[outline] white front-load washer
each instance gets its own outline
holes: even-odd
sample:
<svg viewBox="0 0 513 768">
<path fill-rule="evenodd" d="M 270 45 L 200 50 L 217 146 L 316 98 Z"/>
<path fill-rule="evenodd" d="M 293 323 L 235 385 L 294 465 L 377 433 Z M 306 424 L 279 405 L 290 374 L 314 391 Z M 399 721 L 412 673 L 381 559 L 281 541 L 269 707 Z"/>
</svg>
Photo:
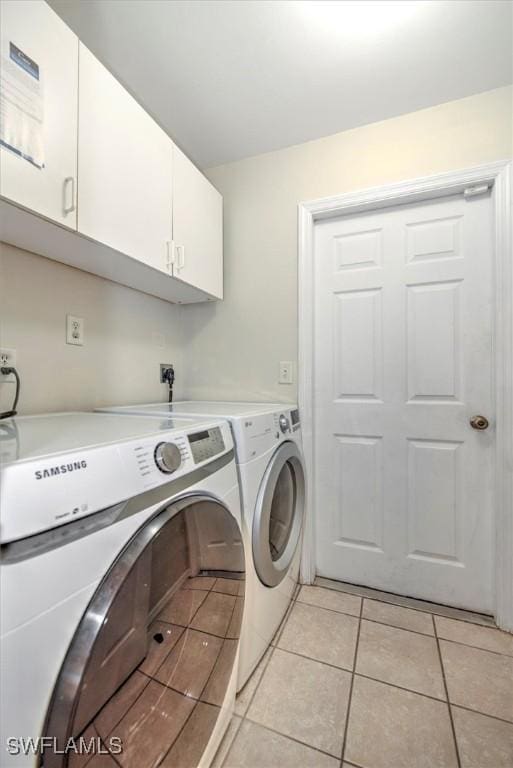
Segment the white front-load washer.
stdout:
<svg viewBox="0 0 513 768">
<path fill-rule="evenodd" d="M 0 766 L 59 768 L 89 764 L 105 768 L 190 765 L 209 766 L 233 712 L 245 588 L 245 560 L 241 529 L 240 499 L 232 436 L 228 422 L 217 419 L 148 418 L 101 414 L 71 413 L 9 419 L 0 423 L 1 487 L 1 591 Z"/>
<path fill-rule="evenodd" d="M 179 401 L 172 403 L 162 403 L 102 409 L 111 412 L 153 415 L 160 418 L 171 415 L 226 418 L 232 425 L 243 505 L 243 529 L 246 552 L 247 592 L 240 651 L 238 690 L 244 685 L 270 643 L 288 608 L 299 578 L 301 539 L 305 500 L 305 474 L 302 452 L 300 417 L 297 406 L 280 404 L 203 401 Z"/>
</svg>

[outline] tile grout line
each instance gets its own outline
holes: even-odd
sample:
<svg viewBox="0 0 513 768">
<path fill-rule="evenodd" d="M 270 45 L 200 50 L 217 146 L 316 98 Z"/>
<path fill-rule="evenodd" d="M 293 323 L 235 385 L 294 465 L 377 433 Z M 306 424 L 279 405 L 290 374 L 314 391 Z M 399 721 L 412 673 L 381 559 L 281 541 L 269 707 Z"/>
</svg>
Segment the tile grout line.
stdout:
<svg viewBox="0 0 513 768">
<path fill-rule="evenodd" d="M 435 697 L 412 689 L 406 688 L 397 684 L 371 677 L 360 672 L 355 672 L 355 676 L 378 683 L 426 698 L 432 701 L 444 704 L 444 703 L 448 703 L 445 699 Z M 511 725 L 513 724 L 513 720 L 509 720 L 478 710 L 456 703 L 452 703 L 452 706 L 476 714 L 501 722 Z"/>
<path fill-rule="evenodd" d="M 222 643 L 214 664 L 202 690 L 200 696 L 204 693 L 208 685 L 214 674 L 214 672 L 227 640 L 234 640 L 236 643 L 236 655 L 240 645 L 240 637 L 242 626 L 242 616 L 241 614 L 240 624 L 238 628 L 238 637 L 234 638 L 230 638 L 226 635 L 221 639 Z M 236 598 L 231 611 L 229 620 L 227 624 L 226 632 L 228 633 L 234 616 L 237 605 L 237 598 Z M 244 600 L 243 602 L 243 609 L 244 607 Z M 223 594 L 222 592 L 217 594 Z M 233 674 L 233 667 L 232 672 Z"/>
<path fill-rule="evenodd" d="M 258 721 L 252 719 L 248 717 L 247 719 L 249 723 L 257 726 L 263 730 L 277 735 L 287 740 L 293 741 L 293 742 L 311 750 L 329 757 L 334 760 L 338 760 L 338 756 L 304 741 L 302 741 L 296 737 L 277 730 L 267 725 L 264 725 Z M 258 768 L 262 768 L 259 765 Z"/>
<path fill-rule="evenodd" d="M 508 658 L 513 658 L 513 654 L 509 654 L 496 651 L 480 646 L 473 645 L 441 636 L 437 636 L 437 638 L 442 641 L 469 648 L 484 652 L 485 653 L 489 653 L 503 657 Z"/>
<path fill-rule="evenodd" d="M 277 730 L 267 725 L 264 725 L 258 721 L 253 719 L 247 715 L 241 716 L 235 715 L 240 719 L 240 723 L 236 733 L 237 734 L 244 720 L 245 720 L 263 729 L 295 742 L 301 745 L 320 753 L 336 759 L 336 756 L 313 745 L 288 734 Z M 355 673 L 353 677 L 360 677 L 374 681 L 395 688 L 427 698 L 438 703 L 449 704 L 442 699 L 437 699 L 421 693 L 404 688 L 372 678 L 362 675 L 359 673 Z M 511 725 L 510 721 L 505 720 L 483 713 L 456 705 L 455 706 L 470 712 L 491 718 L 491 719 Z M 355 766 L 355 768 L 364 768 L 356 763 L 347 760 L 344 755 L 340 759 L 340 765 L 343 761 Z M 227 754 L 228 755 L 231 749 L 235 739 L 235 734 Z M 254 693 L 251 700 L 252 701 L 260 684 L 261 680 L 260 680 Z M 346 725 L 349 723 L 349 706 L 348 708 L 347 718 Z M 249 712 L 249 704 L 246 712 Z M 305 659 L 309 657 L 301 657 Z"/>
<path fill-rule="evenodd" d="M 276 646 L 275 650 L 307 660 L 316 663 L 321 664 L 332 669 L 338 670 L 344 672 L 348 674 L 353 674 L 353 669 L 345 667 L 339 666 L 330 662 L 329 662 L 291 650 L 280 646 Z"/>
<path fill-rule="evenodd" d="M 461 704 L 453 702 L 449 702 L 451 707 L 464 710 L 464 711 L 479 715 L 496 721 L 504 723 L 508 725 L 513 725 L 513 720 L 508 720 L 504 718 L 499 717 L 495 715 L 477 710 L 471 708 Z"/>
<path fill-rule="evenodd" d="M 454 722 L 449 695 L 445 671 L 440 646 L 435 619 L 433 615 L 432 617 L 433 625 L 441 670 L 443 682 L 447 700 L 447 705 L 450 723 L 453 737 L 458 767 L 461 768 L 461 761 L 459 751 L 459 747 Z"/>
<path fill-rule="evenodd" d="M 209 682 L 213 675 L 223 649 L 226 638 L 221 638 L 214 636 L 222 640 L 222 643 L 220 649 L 210 673 L 197 699 L 192 698 L 195 702 L 194 706 L 190 712 L 169 748 L 164 755 L 158 762 L 159 766 L 164 761 L 173 748 L 182 733 L 185 729 L 197 707 L 200 702 L 205 703 L 201 701 L 201 696 L 204 692 Z M 169 657 L 175 647 L 179 642 L 181 638 L 191 627 L 192 622 L 207 599 L 206 596 L 201 603 L 197 607 L 193 615 L 190 619 L 189 626 L 185 628 L 162 662 L 154 672 L 157 673 Z M 186 696 L 183 692 L 176 689 L 147 674 L 141 670 L 138 670 L 144 675 L 154 682 L 159 683 L 165 687 L 176 692 L 183 696 Z M 230 618 L 227 624 L 227 632 L 229 628 L 235 611 L 237 603 L 235 599 L 230 616 Z M 208 594 L 213 593 L 213 589 L 216 584 L 217 578 L 216 580 L 208 592 Z M 235 639 L 238 644 L 240 639 Z M 225 593 L 216 593 L 220 595 Z M 200 632 L 200 630 L 192 630 L 196 631 Z"/>
<path fill-rule="evenodd" d="M 500 630 L 495 623 L 493 617 L 486 614 L 481 614 L 464 609 L 435 603 L 430 603 L 434 607 L 420 607 L 410 603 L 429 603 L 420 599 L 383 591 L 368 587 L 341 582 L 323 577 L 317 577 L 341 586 L 333 586 L 325 584 L 316 584 L 310 585 L 322 589 L 326 589 L 335 592 L 371 600 L 412 610 L 417 612 L 472 624 L 486 628 Z M 463 615 L 449 615 L 454 613 Z M 349 589 L 343 589 L 346 585 Z"/>
<path fill-rule="evenodd" d="M 226 753 L 222 762 L 220 768 L 224 768 L 224 767 L 232 749 L 236 738 L 242 726 L 243 722 L 245 718 L 232 714 L 230 721 L 217 750 L 212 761 L 214 761 L 222 745 L 224 739 L 227 733 L 229 726 L 233 720 L 234 717 L 238 717 L 239 721 L 240 721 L 235 729 L 230 743 L 226 751 Z"/>
<path fill-rule="evenodd" d="M 250 722 L 254 722 L 247 715 L 273 655 L 276 647 L 273 643 L 276 638 L 273 637 L 263 656 L 269 651 L 269 656 L 262 670 L 262 672 L 248 703 L 242 715 L 237 715 L 234 710 L 232 717 L 238 717 L 240 720 L 239 724 L 235 731 L 233 737 L 222 764 L 221 768 L 223 768 L 234 744 L 236 738 L 246 718 Z M 278 641 L 288 620 L 290 613 L 299 593 L 299 589 L 296 589 L 294 597 L 291 600 L 284 617 L 275 635 Z M 249 678 L 247 683 L 249 683 Z"/>
<path fill-rule="evenodd" d="M 416 634 L 425 637 L 435 638 L 435 634 L 424 632 L 406 627 L 388 623 L 362 615 L 362 620 L 388 627 Z M 444 641 L 483 651 L 512 659 L 513 654 L 504 653 L 479 646 L 446 637 L 440 635 L 439 638 Z M 312 603 L 309 603 L 302 600 L 296 600 L 298 604 L 327 611 L 341 615 L 358 619 L 357 615 Z M 449 619 L 455 621 L 474 626 L 481 626 L 485 629 L 495 629 L 492 627 L 485 627 L 479 624 L 461 619 Z M 448 618 L 437 614 L 406 608 L 406 610 L 416 610 L 416 612 L 435 618 Z M 386 606 L 391 604 L 371 598 L 365 598 L 361 597 L 362 602 L 367 599 L 371 599 L 375 602 L 383 602 Z M 395 606 L 399 608 L 405 606 Z M 346 595 L 351 593 L 342 593 Z M 337 592 L 339 590 L 331 590 Z M 500 632 L 502 630 L 496 629 Z"/>
<path fill-rule="evenodd" d="M 274 654 L 275 647 L 269 645 L 268 652 L 267 649 L 265 653 L 269 652 L 269 656 L 262 670 L 262 672 L 253 692 L 245 709 L 244 714 L 240 716 L 242 720 L 246 719 L 249 709 L 259 688 L 262 681 L 264 675 L 267 669 L 271 659 Z M 249 680 L 246 682 L 249 683 Z"/>
<path fill-rule="evenodd" d="M 171 751 L 173 747 L 176 743 L 181 734 L 184 730 L 187 724 L 190 720 L 196 708 L 200 702 L 203 703 L 212 704 L 209 702 L 204 702 L 201 698 L 214 674 L 218 662 L 223 650 L 225 642 L 228 638 L 226 637 L 222 640 L 222 644 L 218 654 L 217 655 L 216 660 L 206 681 L 198 698 L 194 707 L 191 711 L 189 715 L 166 754 L 159 763 L 159 765 L 165 760 L 167 756 Z M 237 603 L 237 595 L 233 605 L 229 620 L 227 624 L 227 633 L 228 631 L 234 616 Z M 242 625 L 242 617 L 239 628 L 239 637 L 234 639 L 237 644 L 236 656 L 238 651 L 240 647 L 240 632 Z M 238 731 L 238 728 L 237 728 L 234 735 L 234 739 Z M 199 611 L 200 606 L 198 606 L 196 613 Z M 227 753 L 227 755 L 231 747 L 231 743 Z M 243 607 L 244 607 L 245 594 L 244 596 Z M 213 586 L 210 591 L 212 593 Z M 221 745 L 219 743 L 218 750 Z M 201 603 L 202 606 L 205 601 Z M 225 594 L 223 593 L 217 593 L 220 594 Z M 215 581 L 213 587 L 216 583 Z M 220 711 L 218 715 L 219 718 Z M 233 719 L 233 712 L 232 717 Z M 233 674 L 233 668 L 232 671 Z M 216 720 L 217 723 L 217 717 Z"/>
<path fill-rule="evenodd" d="M 346 716 L 343 735 L 340 763 L 341 768 L 342 768 L 344 761 L 346 749 L 349 724 L 355 677 L 359 644 L 363 610 L 364 600 L 360 597 L 360 614 L 358 620 L 357 634 L 356 639 L 351 676 L 349 693 Z"/>
<path fill-rule="evenodd" d="M 423 600 L 416 598 L 376 589 L 371 587 L 366 587 L 345 582 L 340 582 L 322 577 L 316 577 L 332 583 L 328 584 L 319 583 L 312 586 L 337 592 L 410 609 L 418 612 L 471 623 L 490 628 L 497 628 L 492 616 L 454 607 Z M 453 615 L 448 614 L 462 614 L 465 616 Z M 423 603 L 421 607 L 416 603 Z"/>
<path fill-rule="evenodd" d="M 434 638 L 434 633 L 432 634 L 409 628 L 388 623 L 362 615 L 362 620 L 404 631 L 411 632 L 426 637 Z M 353 614 L 322 606 L 311 603 L 306 603 L 302 601 L 298 601 L 299 604 L 333 613 L 358 619 L 359 615 L 353 613 Z M 366 598 L 360 598 L 363 602 Z M 450 641 L 454 643 L 459 641 Z M 509 654 L 500 654 L 504 656 Z M 433 615 L 428 613 L 428 616 Z M 471 647 L 478 647 L 476 646 L 468 646 Z"/>
<path fill-rule="evenodd" d="M 94 724 L 96 718 L 117 694 L 135 672 L 137 672 L 145 677 L 148 681 L 128 708 L 120 718 L 116 722 L 109 731 L 107 735 L 111 735 L 115 727 L 117 727 L 143 694 L 151 681 L 156 682 L 167 687 L 151 676 L 141 670 L 138 665 L 133 671 L 128 678 L 125 679 L 102 707 L 93 717 L 85 727 L 86 728 L 92 725 L 96 731 L 96 727 Z M 179 641 L 186 629 L 178 625 L 170 625 L 181 630 L 180 634 L 164 660 L 165 660 L 174 647 Z M 164 624 L 168 622 L 160 622 Z M 157 621 L 158 619 L 153 620 Z"/>
<path fill-rule="evenodd" d="M 238 725 L 235 730 L 230 745 L 226 751 L 222 765 L 224 765 L 242 724 L 243 718 L 241 717 Z M 230 720 L 223 735 L 223 737 L 217 748 L 216 753 L 220 750 L 223 740 L 226 735 L 235 715 L 235 701 L 234 704 L 234 710 L 231 715 Z M 242 617 L 239 629 L 239 636 L 237 639 L 237 650 L 240 654 L 240 638 L 242 627 L 243 618 Z M 228 628 L 232 621 L 235 608 L 237 604 L 237 600 L 235 600 L 228 624 Z M 246 594 L 244 591 L 244 599 L 243 608 L 245 607 L 246 601 Z M 215 667 L 215 663 L 209 676 L 209 680 L 213 673 Z M 235 699 L 237 695 L 237 684 L 235 684 Z M 203 688 L 204 691 L 208 684 L 208 679 Z M 211 761 L 214 762 L 215 754 Z M 238 664 L 237 666 L 237 673 L 238 671 Z"/>
<path fill-rule="evenodd" d="M 300 744 L 320 753 L 327 755 L 336 759 L 336 756 L 298 738 L 277 730 L 256 720 L 254 720 L 246 715 L 242 716 L 236 715 L 241 721 L 245 720 L 264 729 Z M 392 684 L 370 678 L 359 673 L 355 673 L 354 677 L 360 677 L 392 687 L 410 693 L 412 693 L 442 704 L 449 704 L 442 699 L 437 699 L 417 692 L 410 689 L 400 688 Z M 453 706 L 475 714 L 481 715 L 506 724 L 511 726 L 512 722 L 497 717 L 458 705 Z M 358 764 L 348 761 L 344 755 L 343 761 L 354 765 L 359 768 Z"/>
<path fill-rule="evenodd" d="M 424 693 L 410 688 L 407 688 L 398 684 L 383 680 L 378 678 L 374 678 L 368 675 L 366 675 L 360 672 L 355 672 L 355 676 L 360 677 L 364 679 L 379 683 L 396 689 L 429 699 L 429 700 L 443 704 L 448 702 L 443 698 L 438 698 L 429 694 Z"/>
<path fill-rule="evenodd" d="M 171 751 L 188 724 L 199 703 L 210 703 L 208 702 L 203 702 L 201 696 L 204 692 L 210 679 L 214 673 L 214 671 L 222 651 L 224 643 L 224 641 L 217 656 L 209 676 L 202 689 L 198 698 L 190 697 L 195 703 L 189 714 L 179 730 L 175 738 L 162 758 L 158 761 L 157 765 L 160 765 Z M 187 695 L 167 684 L 142 672 L 146 676 L 151 680 L 183 696 L 187 696 Z M 162 662 L 162 664 L 157 668 L 156 673 L 161 668 L 179 641 L 180 637 Z"/>
<path fill-rule="evenodd" d="M 122 768 L 120 763 L 116 755 L 112 753 L 108 746 L 105 743 L 105 739 L 103 739 L 98 733 L 98 736 L 100 740 L 103 745 L 108 751 L 109 756 L 113 761 L 118 768 Z M 87 760 L 86 765 L 91 764 L 89 760 Z M 92 754 L 91 759 L 95 758 Z"/>
<path fill-rule="evenodd" d="M 352 675 L 376 682 L 426 698 L 436 702 L 445 703 L 445 699 L 436 697 L 429 694 L 394 683 L 359 672 L 343 667 L 337 666 L 333 664 L 286 649 L 282 648 L 277 648 L 278 651 L 304 659 Z M 477 712 L 481 715 L 486 713 Z M 496 717 L 493 719 L 501 719 Z M 494 717 L 489 715 L 487 716 Z"/>
<path fill-rule="evenodd" d="M 300 586 L 298 582 L 298 587 L 294 591 L 293 595 L 288 606 L 284 616 L 277 629 L 268 647 L 275 649 L 279 647 L 279 643 L 284 632 L 286 626 L 294 608 L 297 602 L 297 598 L 299 594 L 300 590 Z"/>
<path fill-rule="evenodd" d="M 376 682 L 410 693 L 420 696 L 439 703 L 446 703 L 446 700 L 432 695 L 385 680 L 368 675 L 358 671 L 335 665 L 334 664 L 281 647 L 276 646 L 272 649 L 300 658 L 317 663 L 342 672 Z M 498 721 L 510 724 L 513 722 L 496 716 L 455 703 L 454 705 L 467 711 L 482 715 Z M 430 635 L 421 635 L 424 637 L 429 637 L 434 640 L 435 638 Z"/>
<path fill-rule="evenodd" d="M 341 614 L 345 616 L 351 616 L 357 619 L 359 618 L 360 613 L 349 613 L 349 612 L 327 607 L 317 604 L 308 602 L 304 600 L 297 600 L 296 603 L 300 605 L 305 605 L 309 607 L 319 608 L 319 609 L 327 611 L 334 613 Z M 357 599 L 363 600 L 363 598 L 359 598 Z"/>
<path fill-rule="evenodd" d="M 130 711 L 141 697 L 145 691 L 151 681 L 145 673 L 140 673 L 146 677 L 148 681 L 127 709 L 110 729 L 107 733 L 108 736 L 111 736 L 115 728 L 119 726 L 122 720 L 127 716 Z M 119 687 L 116 691 L 111 697 L 103 706 L 107 706 L 114 697 L 119 691 L 126 682 L 125 680 Z M 97 729 L 94 724 L 96 716 L 90 721 L 89 725 L 93 725 L 96 731 Z M 103 707 L 101 708 L 98 714 L 102 712 Z M 135 671 L 139 671 L 137 667 Z"/>
<path fill-rule="evenodd" d="M 426 694 L 396 685 L 392 683 L 367 676 L 356 672 L 356 667 L 361 623 L 363 619 L 364 597 L 359 595 L 353 595 L 359 597 L 361 601 L 359 617 L 352 616 L 358 619 L 358 628 L 357 641 L 355 647 L 353 670 L 349 670 L 290 651 L 279 647 L 280 651 L 324 664 L 335 669 L 340 669 L 351 674 L 351 681 L 342 748 L 342 754 L 340 760 L 340 766 L 344 761 L 349 762 L 345 758 L 345 751 L 347 743 L 347 737 L 355 676 L 357 676 L 378 682 L 388 686 L 393 687 L 442 703 L 446 703 L 448 708 L 457 758 L 459 767 L 461 765 L 459 755 L 451 708 L 451 704 L 449 700 L 445 676 L 438 639 L 435 627 L 434 634 L 437 644 L 441 666 L 446 696 L 446 701 Z M 230 753 L 244 721 L 245 720 L 262 728 L 322 754 L 329 756 L 336 759 L 334 755 L 308 743 L 282 732 L 274 729 L 255 720 L 248 716 L 249 711 L 268 667 L 277 645 L 270 645 L 271 652 L 243 715 L 234 715 L 239 718 L 239 723 L 226 754 L 222 765 L 225 766 Z M 277 643 L 283 632 L 292 610 L 295 603 L 310 605 L 299 600 L 300 589 L 298 589 L 295 598 L 292 599 L 283 621 L 276 634 L 276 638 L 272 642 Z M 510 721 L 476 710 L 462 706 L 460 708 L 510 725 Z M 435 624 L 435 614 L 425 611 L 418 611 L 432 616 L 432 623 Z M 411 630 L 405 630 L 427 637 L 433 637 L 433 635 L 429 635 Z M 363 768 L 356 763 L 348 762 L 356 768 Z M 399 629 L 403 628 L 384 624 L 391 627 Z M 457 641 L 453 641 L 447 640 L 452 643 L 458 644 Z M 344 613 L 340 611 L 331 611 L 335 613 Z M 315 607 L 322 608 L 322 606 L 311 605 Z M 350 616 L 352 614 L 342 614 Z M 478 650 L 488 650 L 478 648 Z M 456 704 L 454 705 L 457 707 L 461 706 Z M 379 624 L 382 622 L 373 622 Z"/>
<path fill-rule="evenodd" d="M 113 761 L 118 768 L 121 768 L 120 764 L 105 742 L 106 741 L 98 732 L 94 727 L 94 721 L 91 721 L 89 725 L 86 727 L 87 729 L 92 725 L 99 741 L 106 751 L 108 755 Z M 93 751 L 87 758 L 84 764 L 83 763 L 83 768 L 87 768 L 87 765 L 91 765 L 93 758 L 98 756 L 97 752 Z M 86 733 L 83 730 L 82 733 Z"/>
</svg>

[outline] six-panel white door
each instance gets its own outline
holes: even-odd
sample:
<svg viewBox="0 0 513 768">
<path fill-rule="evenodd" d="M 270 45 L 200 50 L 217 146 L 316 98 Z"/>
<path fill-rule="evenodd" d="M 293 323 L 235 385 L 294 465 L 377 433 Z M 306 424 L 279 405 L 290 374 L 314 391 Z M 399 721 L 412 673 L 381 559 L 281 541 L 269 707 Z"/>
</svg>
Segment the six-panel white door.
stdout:
<svg viewBox="0 0 513 768">
<path fill-rule="evenodd" d="M 2 0 L 0 7 L 1 58 L 0 62 L 2 98 L 1 110 L 2 132 L 4 145 L 0 147 L 0 195 L 63 225 L 76 229 L 77 125 L 78 85 L 78 38 L 43 0 Z"/>
<path fill-rule="evenodd" d="M 316 547 L 317 573 L 328 577 L 485 612 L 492 612 L 493 456 L 494 439 L 492 331 L 493 295 L 492 283 L 493 263 L 491 202 L 488 196 L 465 199 L 460 195 L 423 203 L 400 206 L 317 223 L 315 241 L 315 399 L 314 420 Z M 471 428 L 470 418 L 479 413 L 489 419 L 490 427 L 483 432 Z"/>
</svg>

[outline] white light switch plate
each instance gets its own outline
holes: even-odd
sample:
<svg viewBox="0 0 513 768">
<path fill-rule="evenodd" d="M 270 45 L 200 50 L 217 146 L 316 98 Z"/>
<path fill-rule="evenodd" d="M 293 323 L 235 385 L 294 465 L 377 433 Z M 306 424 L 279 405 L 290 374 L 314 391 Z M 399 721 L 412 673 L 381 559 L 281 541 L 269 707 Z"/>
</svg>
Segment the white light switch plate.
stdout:
<svg viewBox="0 0 513 768">
<path fill-rule="evenodd" d="M 68 315 L 66 317 L 66 343 L 74 345 L 84 345 L 84 319 L 76 316 Z"/>
<path fill-rule="evenodd" d="M 292 361 L 281 361 L 279 364 L 279 384 L 292 384 L 294 380 L 294 365 Z"/>
</svg>

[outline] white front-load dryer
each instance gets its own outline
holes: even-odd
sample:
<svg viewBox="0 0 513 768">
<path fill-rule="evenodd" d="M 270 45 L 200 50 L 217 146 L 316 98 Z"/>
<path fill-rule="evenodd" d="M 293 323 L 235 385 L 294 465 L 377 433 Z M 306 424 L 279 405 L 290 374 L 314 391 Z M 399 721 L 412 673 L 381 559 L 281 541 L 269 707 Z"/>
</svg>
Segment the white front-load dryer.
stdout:
<svg viewBox="0 0 513 768">
<path fill-rule="evenodd" d="M 245 588 L 245 558 L 243 550 L 239 488 L 230 427 L 225 420 L 165 418 L 160 420 L 99 414 L 72 413 L 9 419 L 0 423 L 1 487 L 1 590 L 0 765 L 4 768 L 63 768 L 89 762 L 102 768 L 188 765 L 209 766 L 233 712 Z"/>
<path fill-rule="evenodd" d="M 305 473 L 302 455 L 301 428 L 298 407 L 281 404 L 203 401 L 179 401 L 172 403 L 161 403 L 102 409 L 108 411 L 161 417 L 171 415 L 226 418 L 231 424 L 236 450 L 237 465 L 242 496 L 243 530 L 247 558 L 246 565 L 247 576 L 246 599 L 240 649 L 238 690 L 244 685 L 269 645 L 287 610 L 298 582 L 303 519 L 305 502 Z"/>
<path fill-rule="evenodd" d="M 244 445 L 238 456 L 248 459 L 238 464 L 239 476 L 244 499 L 243 509 L 250 512 L 243 519 L 245 534 L 247 525 L 249 536 L 245 546 L 252 552 L 252 569 L 248 567 L 247 590 L 247 611 L 244 618 L 239 667 L 239 685 L 244 684 L 269 645 L 288 609 L 298 582 L 305 501 L 305 474 L 301 448 L 300 431 L 277 435 L 275 414 L 262 414 L 238 425 L 239 432 L 238 443 Z M 261 448 L 255 451 L 255 440 Z M 285 416 L 282 410 L 277 418 Z M 266 443 L 268 449 L 260 452 Z"/>
</svg>

